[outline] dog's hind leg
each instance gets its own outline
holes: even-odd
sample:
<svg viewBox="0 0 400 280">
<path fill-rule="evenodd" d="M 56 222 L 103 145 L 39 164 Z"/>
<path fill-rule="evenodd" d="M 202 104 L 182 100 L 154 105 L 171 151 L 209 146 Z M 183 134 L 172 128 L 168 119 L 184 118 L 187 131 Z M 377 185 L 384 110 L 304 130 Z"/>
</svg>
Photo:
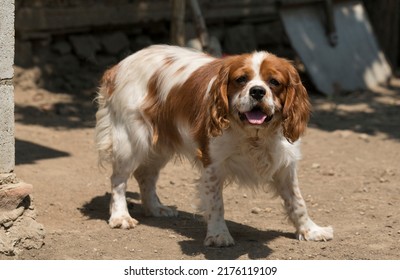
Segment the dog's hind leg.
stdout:
<svg viewBox="0 0 400 280">
<path fill-rule="evenodd" d="M 111 178 L 112 192 L 110 204 L 110 215 L 109 223 L 110 227 L 115 228 L 120 228 L 127 229 L 134 228 L 139 222 L 131 217 L 128 211 L 126 197 L 127 181 L 131 173 L 123 172 L 119 172 L 118 170 L 114 170 L 114 172 Z"/>
<path fill-rule="evenodd" d="M 135 227 L 138 223 L 138 221 L 132 218 L 129 213 L 127 206 L 126 196 L 127 182 L 132 174 L 148 156 L 149 150 L 148 141 L 145 140 L 149 138 L 139 134 L 138 133 L 139 129 L 135 131 L 126 129 L 125 126 L 114 125 L 113 135 L 112 162 L 113 173 L 111 177 L 112 195 L 110 205 L 110 214 L 109 225 L 113 228 L 120 228 L 127 229 Z M 136 127 L 140 127 L 141 123 L 136 123 Z M 145 129 L 140 131 L 146 131 Z"/>
<path fill-rule="evenodd" d="M 141 200 L 145 215 L 159 217 L 168 217 L 175 216 L 178 214 L 175 210 L 163 205 L 160 200 L 156 192 L 156 185 L 159 175 L 160 171 L 166 164 L 170 157 L 159 154 L 148 157 L 146 162 L 142 163 L 134 172 L 134 176 L 138 182 L 141 194 Z"/>
</svg>

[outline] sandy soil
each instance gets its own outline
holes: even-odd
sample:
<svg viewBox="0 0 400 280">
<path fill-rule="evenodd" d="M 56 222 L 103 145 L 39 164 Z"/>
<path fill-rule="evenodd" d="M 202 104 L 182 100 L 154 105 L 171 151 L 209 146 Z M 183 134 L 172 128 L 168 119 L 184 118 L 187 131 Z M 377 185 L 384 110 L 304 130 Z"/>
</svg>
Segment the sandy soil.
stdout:
<svg viewBox="0 0 400 280">
<path fill-rule="evenodd" d="M 11 258 L 0 254 L 0 259 L 400 259 L 400 83 L 396 80 L 391 88 L 379 89 L 373 92 L 356 92 L 329 99 L 311 93 L 314 109 L 314 114 L 302 144 L 303 158 L 299 167 L 300 184 L 312 218 L 321 225 L 333 225 L 335 232 L 334 240 L 327 242 L 300 242 L 295 239 L 294 230 L 285 218 L 280 200 L 263 191 L 256 192 L 233 185 L 226 188 L 224 193 L 227 223 L 237 244 L 229 248 L 207 248 L 202 245 L 205 234 L 205 225 L 194 211 L 196 171 L 186 162 L 176 161 L 171 163 L 163 170 L 159 183 L 159 196 L 165 204 L 177 207 L 180 216 L 176 218 L 155 218 L 142 216 L 137 183 L 131 179 L 128 194 L 131 213 L 141 224 L 133 230 L 111 230 L 107 224 L 110 193 L 109 170 L 99 170 L 93 139 L 95 105 L 92 101 L 93 91 L 74 95 L 46 90 L 36 84 L 38 69 L 23 70 L 16 68 L 16 173 L 19 178 L 34 185 L 33 201 L 38 214 L 37 220 L 44 225 L 46 232 L 45 244 L 41 249 L 25 251 Z"/>
</svg>

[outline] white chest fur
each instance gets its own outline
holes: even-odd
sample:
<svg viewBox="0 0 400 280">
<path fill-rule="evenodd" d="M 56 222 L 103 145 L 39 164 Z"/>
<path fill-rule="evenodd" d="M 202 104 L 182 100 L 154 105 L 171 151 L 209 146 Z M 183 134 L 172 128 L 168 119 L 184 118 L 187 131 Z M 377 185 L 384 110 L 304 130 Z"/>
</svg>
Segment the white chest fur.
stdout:
<svg viewBox="0 0 400 280">
<path fill-rule="evenodd" d="M 298 161 L 300 157 L 299 140 L 292 145 L 282 136 L 278 134 L 267 136 L 244 137 L 233 132 L 228 132 L 213 141 L 211 147 L 211 154 L 213 158 L 213 162 L 223 175 L 229 180 L 235 181 L 241 185 L 252 187 L 258 187 L 270 183 L 273 179 L 275 173 L 280 169 Z"/>
</svg>

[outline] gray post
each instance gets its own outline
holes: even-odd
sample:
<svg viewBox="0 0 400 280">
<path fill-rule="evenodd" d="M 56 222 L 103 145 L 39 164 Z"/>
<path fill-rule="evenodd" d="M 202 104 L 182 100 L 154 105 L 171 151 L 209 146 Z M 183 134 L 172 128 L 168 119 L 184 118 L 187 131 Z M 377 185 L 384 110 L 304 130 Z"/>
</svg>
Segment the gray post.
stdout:
<svg viewBox="0 0 400 280">
<path fill-rule="evenodd" d="M 14 170 L 15 160 L 14 119 L 14 102 L 12 78 L 14 73 L 13 69 L 14 55 L 14 0 L 0 0 L 0 81 L 0 173 L 9 173 Z"/>
<path fill-rule="evenodd" d="M 14 0 L 0 0 L 0 254 L 11 255 L 16 255 L 24 249 L 38 249 L 43 245 L 44 235 L 44 231 L 43 226 L 35 221 L 34 208 L 29 197 L 32 191 L 32 185 L 26 183 L 19 180 L 14 173 L 15 161 L 14 115 L 14 90 L 13 85 L 14 43 Z"/>
</svg>

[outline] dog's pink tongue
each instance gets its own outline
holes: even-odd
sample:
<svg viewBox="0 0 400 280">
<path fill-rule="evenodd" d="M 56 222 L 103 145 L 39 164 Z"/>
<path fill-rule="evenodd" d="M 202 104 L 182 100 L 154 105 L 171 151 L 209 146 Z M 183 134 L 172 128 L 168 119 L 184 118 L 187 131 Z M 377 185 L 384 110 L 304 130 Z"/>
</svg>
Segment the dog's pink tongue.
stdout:
<svg viewBox="0 0 400 280">
<path fill-rule="evenodd" d="M 252 124 L 258 124 L 256 125 L 262 124 L 265 120 L 267 116 L 262 112 L 260 111 L 249 111 L 251 112 L 246 112 L 245 115 L 248 121 Z"/>
</svg>

